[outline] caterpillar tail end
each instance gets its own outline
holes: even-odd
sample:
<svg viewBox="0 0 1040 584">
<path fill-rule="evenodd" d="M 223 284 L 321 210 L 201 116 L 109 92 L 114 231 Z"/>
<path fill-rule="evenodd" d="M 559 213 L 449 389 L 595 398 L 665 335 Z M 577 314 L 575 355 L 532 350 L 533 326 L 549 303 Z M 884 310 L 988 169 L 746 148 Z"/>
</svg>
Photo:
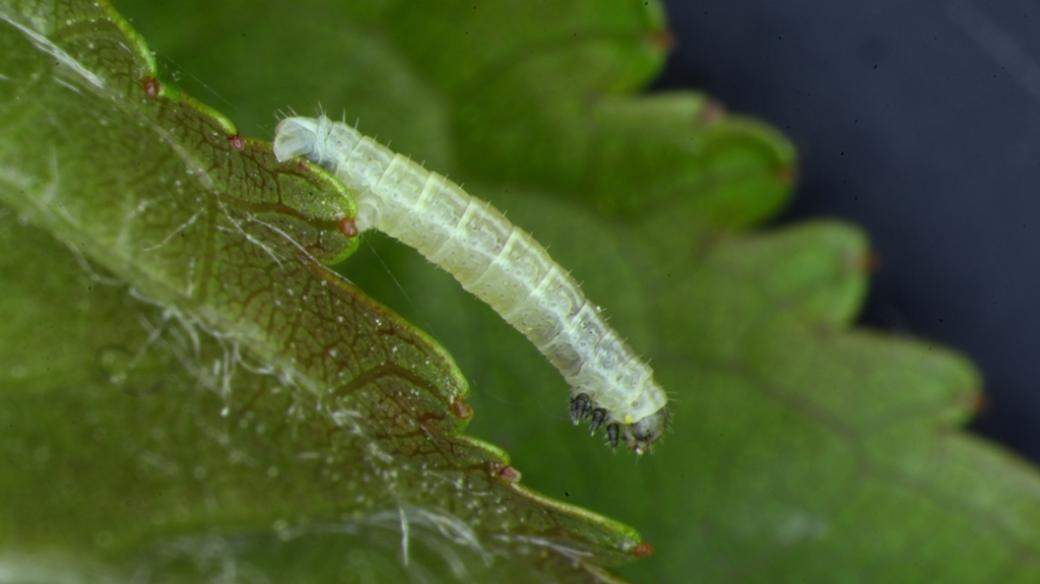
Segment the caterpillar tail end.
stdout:
<svg viewBox="0 0 1040 584">
<path fill-rule="evenodd" d="M 280 163 L 298 156 L 310 157 L 314 149 L 318 128 L 314 119 L 301 117 L 289 117 L 280 121 L 276 128 L 273 144 L 273 151 L 276 158 Z"/>
</svg>

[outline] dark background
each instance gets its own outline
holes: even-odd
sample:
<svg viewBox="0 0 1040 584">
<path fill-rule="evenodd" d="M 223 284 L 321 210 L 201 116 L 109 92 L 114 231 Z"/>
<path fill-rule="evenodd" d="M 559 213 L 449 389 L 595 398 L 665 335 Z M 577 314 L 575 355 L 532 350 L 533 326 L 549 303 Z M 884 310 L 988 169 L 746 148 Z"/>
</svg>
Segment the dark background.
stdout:
<svg viewBox="0 0 1040 584">
<path fill-rule="evenodd" d="M 676 46 L 657 88 L 699 88 L 723 101 L 729 109 L 761 118 L 781 128 L 798 148 L 801 159 L 801 180 L 793 203 L 779 223 L 823 216 L 843 218 L 859 224 L 869 233 L 879 262 L 862 322 L 869 326 L 929 338 L 967 353 L 983 371 L 987 400 L 973 428 L 1040 462 L 1040 354 L 1040 317 L 1035 306 L 1040 285 L 1040 196 L 1040 4 L 1033 0 L 986 0 L 831 2 L 800 0 L 672 0 L 667 2 Z"/>
</svg>

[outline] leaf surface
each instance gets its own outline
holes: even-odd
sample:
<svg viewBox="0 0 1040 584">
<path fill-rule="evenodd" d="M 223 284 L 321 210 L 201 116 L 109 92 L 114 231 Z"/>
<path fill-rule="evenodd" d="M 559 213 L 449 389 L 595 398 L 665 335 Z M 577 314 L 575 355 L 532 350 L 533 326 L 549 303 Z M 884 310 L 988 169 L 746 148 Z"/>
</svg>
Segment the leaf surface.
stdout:
<svg viewBox="0 0 1040 584">
<path fill-rule="evenodd" d="M 465 381 L 444 349 L 327 268 L 350 254 L 358 242 L 341 234 L 337 222 L 354 214 L 353 197 L 328 176 L 302 163 L 278 165 L 267 143 L 244 138 L 228 120 L 159 79 L 143 41 L 105 4 L 62 1 L 0 3 L 0 125 L 0 184 L 5 309 L 1 422 L 4 433 L 0 499 L 11 502 L 0 525 L 5 574 L 52 579 L 76 572 L 119 578 L 142 571 L 188 580 L 215 576 L 240 563 L 263 572 L 300 571 L 314 581 L 358 563 L 377 581 L 395 577 L 526 581 L 610 579 L 598 566 L 617 562 L 640 549 L 638 534 L 623 525 L 535 494 L 516 484 L 504 452 L 457 433 L 471 416 Z M 306 563 L 280 565 L 269 556 L 273 547 L 302 547 L 305 540 L 338 560 L 313 573 Z"/>
<path fill-rule="evenodd" d="M 794 161 L 790 146 L 769 129 L 692 92 L 632 96 L 659 68 L 668 40 L 657 5 L 617 0 L 480 4 L 388 1 L 360 3 L 302 2 L 287 6 L 242 2 L 120 3 L 168 60 L 163 73 L 220 106 L 248 136 L 270 137 L 276 110 L 344 112 L 361 130 L 465 184 L 545 242 L 633 345 L 650 358 L 674 408 L 674 428 L 650 457 L 615 456 L 565 421 L 566 384 L 527 342 L 446 275 L 386 237 L 370 236 L 338 270 L 350 279 L 356 347 L 393 347 L 402 334 L 417 352 L 398 360 L 429 383 L 377 382 L 340 403 L 367 438 L 426 411 L 445 413 L 466 388 L 449 358 L 419 332 L 360 294 L 359 288 L 444 342 L 469 381 L 475 418 L 467 431 L 508 449 L 526 485 L 638 526 L 658 553 L 622 571 L 645 581 L 1035 581 L 1040 489 L 1035 471 L 960 429 L 979 401 L 979 380 L 970 363 L 932 344 L 851 328 L 865 292 L 868 251 L 864 236 L 846 224 L 819 222 L 755 233 L 744 230 L 779 209 L 789 193 Z M 366 439 L 319 442 L 336 410 L 311 394 L 272 389 L 250 402 L 239 387 L 280 388 L 250 344 L 224 393 L 224 374 L 211 364 L 232 354 L 224 335 L 203 339 L 197 353 L 175 356 L 217 326 L 184 310 L 125 308 L 135 296 L 118 287 L 107 296 L 98 280 L 137 281 L 76 242 L 82 254 L 107 267 L 98 278 L 85 271 L 75 256 L 39 245 L 37 256 L 7 258 L 6 275 L 63 256 L 60 273 L 83 282 L 66 290 L 49 267 L 21 285 L 8 338 L 31 339 L 24 360 L 11 357 L 20 407 L 3 422 L 17 425 L 19 466 L 37 468 L 12 492 L 41 494 L 38 485 L 55 480 L 55 460 L 79 457 L 50 499 L 10 525 L 63 526 L 83 504 L 69 486 L 100 458 L 92 484 L 97 516 L 68 547 L 75 550 L 106 520 L 121 550 L 149 540 L 165 543 L 141 562 L 154 567 L 157 557 L 237 559 L 236 566 L 271 575 L 344 571 L 343 549 L 360 550 L 377 580 L 401 573 L 401 525 L 413 525 L 412 565 L 451 575 L 450 548 L 477 580 L 498 577 L 608 578 L 592 565 L 613 563 L 638 541 L 632 531 L 545 503 L 566 531 L 529 531 L 539 522 L 487 523 L 452 506 L 513 489 L 489 478 L 504 462 L 472 444 L 478 471 L 449 475 L 482 481 L 440 491 L 450 502 L 424 498 L 431 477 L 444 469 L 380 463 Z M 127 472 L 152 450 L 207 475 L 148 481 Z M 42 114 L 21 134 L 39 149 L 11 154 L 46 178 L 53 158 L 39 143 Z M 65 434 L 71 412 L 121 413 L 101 427 L 126 429 L 99 443 L 96 420 Z M 306 168 L 298 179 L 348 211 L 349 197 Z M 50 364 L 36 351 L 61 344 L 69 334 L 98 336 Z M 113 379 L 131 386 L 136 400 L 153 400 L 152 418 L 113 396 Z M 419 404 L 406 415 L 380 416 L 379 401 L 389 394 Z M 109 511 L 134 490 L 164 492 L 116 514 Z M 230 128 L 225 122 L 203 160 L 219 159 Z M 320 469 L 363 468 L 350 476 L 374 477 L 360 486 Z M 219 436 L 242 424 L 235 408 L 255 413 L 227 446 Z M 37 231 L 11 221 L 12 242 L 30 241 Z M 157 327 L 162 350 L 134 357 Z M 75 318 L 70 298 L 88 298 L 92 316 Z M 360 315 L 396 325 L 390 342 Z M 481 553 L 501 542 L 498 558 L 486 576 Z M 307 452 L 335 453 L 327 466 L 298 459 Z M 418 484 L 402 498 L 377 490 L 387 485 Z M 416 514 L 434 507 L 462 523 L 445 522 Z M 470 445 L 437 426 L 426 436 Z M 265 169 L 272 164 L 262 146 L 246 143 Z M 212 542 L 249 542 L 222 554 Z M 167 394 L 195 396 L 170 410 Z M 466 546 L 463 525 L 472 528 L 480 547 Z M 561 560 L 569 554 L 581 557 L 576 574 Z M 298 423 L 290 412 L 322 412 Z M 164 436 L 126 444 L 159 428 Z M 349 502 L 359 494 L 377 499 L 370 505 Z M 518 495 L 502 508 L 532 503 Z M 42 321 L 86 328 L 41 327 Z M 336 233 L 301 225 L 307 233 Z"/>
</svg>

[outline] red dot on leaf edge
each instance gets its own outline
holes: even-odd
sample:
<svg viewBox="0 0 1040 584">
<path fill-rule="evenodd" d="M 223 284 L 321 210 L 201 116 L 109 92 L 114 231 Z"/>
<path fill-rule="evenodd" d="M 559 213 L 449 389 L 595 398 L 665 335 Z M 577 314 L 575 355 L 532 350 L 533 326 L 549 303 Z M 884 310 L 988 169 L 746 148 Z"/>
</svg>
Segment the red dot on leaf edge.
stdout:
<svg viewBox="0 0 1040 584">
<path fill-rule="evenodd" d="M 153 99 L 159 95 L 161 88 L 160 82 L 155 77 L 149 76 L 141 80 L 141 86 L 148 98 Z"/>
<path fill-rule="evenodd" d="M 631 552 L 632 555 L 639 558 L 644 558 L 652 556 L 654 552 L 654 550 L 651 544 L 643 542 L 633 548 Z"/>
</svg>

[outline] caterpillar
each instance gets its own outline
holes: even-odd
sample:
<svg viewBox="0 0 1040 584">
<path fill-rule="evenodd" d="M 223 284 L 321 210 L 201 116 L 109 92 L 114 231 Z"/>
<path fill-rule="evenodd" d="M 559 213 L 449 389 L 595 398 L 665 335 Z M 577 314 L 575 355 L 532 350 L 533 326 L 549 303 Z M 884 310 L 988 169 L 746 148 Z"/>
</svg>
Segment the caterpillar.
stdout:
<svg viewBox="0 0 1040 584">
<path fill-rule="evenodd" d="M 277 125 L 272 149 L 279 162 L 300 156 L 327 169 L 357 194 L 357 212 L 350 234 L 376 229 L 405 243 L 454 276 L 465 289 L 487 303 L 511 325 L 525 335 L 558 370 L 571 387 L 569 413 L 574 425 L 587 420 L 593 435 L 603 426 L 608 444 L 615 449 L 620 441 L 641 455 L 663 434 L 668 418 L 665 393 L 654 380 L 652 371 L 606 323 L 597 306 L 588 301 L 573 278 L 551 259 L 544 247 L 487 203 L 466 193 L 460 186 L 381 145 L 346 124 L 320 117 L 287 117 Z"/>
</svg>

